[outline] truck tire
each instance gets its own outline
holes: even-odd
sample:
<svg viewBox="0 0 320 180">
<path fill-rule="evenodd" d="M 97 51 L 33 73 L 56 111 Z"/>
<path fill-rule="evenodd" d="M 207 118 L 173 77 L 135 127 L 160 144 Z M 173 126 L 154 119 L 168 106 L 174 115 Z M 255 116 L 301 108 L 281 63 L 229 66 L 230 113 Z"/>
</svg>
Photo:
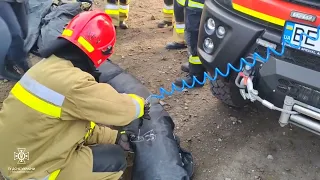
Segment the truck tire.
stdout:
<svg viewBox="0 0 320 180">
<path fill-rule="evenodd" d="M 221 101 L 226 104 L 230 106 L 240 108 L 244 107 L 247 103 L 248 102 L 244 100 L 240 94 L 239 89 L 235 84 L 234 82 L 234 78 L 231 78 L 231 80 L 228 80 L 222 77 L 218 77 L 216 81 L 210 81 L 211 91 L 214 96 Z"/>
</svg>

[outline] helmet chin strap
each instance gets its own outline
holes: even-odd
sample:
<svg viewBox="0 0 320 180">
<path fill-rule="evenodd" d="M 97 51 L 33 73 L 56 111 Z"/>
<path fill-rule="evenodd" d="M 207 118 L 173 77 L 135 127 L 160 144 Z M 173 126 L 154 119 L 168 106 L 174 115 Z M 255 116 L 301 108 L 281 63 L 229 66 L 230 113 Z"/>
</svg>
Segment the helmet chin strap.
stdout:
<svg viewBox="0 0 320 180">
<path fill-rule="evenodd" d="M 70 42 L 63 38 L 58 38 L 52 42 L 51 46 L 48 47 L 44 49 L 39 50 L 39 53 L 42 58 L 47 58 L 63 47 L 64 47 L 70 43 Z"/>
<path fill-rule="evenodd" d="M 54 52 L 53 54 L 57 56 L 66 60 L 68 60 L 76 67 L 87 73 L 91 74 L 98 82 L 100 74 L 97 70 L 93 63 L 87 55 L 80 49 L 76 46 L 71 43 L 69 43 L 62 47 L 61 47 Z"/>
</svg>

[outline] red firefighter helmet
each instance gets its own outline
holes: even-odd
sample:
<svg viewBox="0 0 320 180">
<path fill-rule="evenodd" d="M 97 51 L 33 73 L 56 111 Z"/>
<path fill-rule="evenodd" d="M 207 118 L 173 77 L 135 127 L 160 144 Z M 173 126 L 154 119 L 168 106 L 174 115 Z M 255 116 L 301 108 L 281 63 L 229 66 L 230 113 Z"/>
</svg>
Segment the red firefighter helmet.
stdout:
<svg viewBox="0 0 320 180">
<path fill-rule="evenodd" d="M 79 47 L 82 51 L 86 53 L 87 55 L 92 61 L 96 67 L 98 67 L 111 56 L 116 39 L 116 34 L 114 26 L 112 23 L 112 19 L 105 13 L 99 10 L 95 10 L 93 11 L 89 11 L 83 12 L 74 17 L 65 28 L 61 36 L 61 37 L 66 39 L 74 44 Z"/>
</svg>

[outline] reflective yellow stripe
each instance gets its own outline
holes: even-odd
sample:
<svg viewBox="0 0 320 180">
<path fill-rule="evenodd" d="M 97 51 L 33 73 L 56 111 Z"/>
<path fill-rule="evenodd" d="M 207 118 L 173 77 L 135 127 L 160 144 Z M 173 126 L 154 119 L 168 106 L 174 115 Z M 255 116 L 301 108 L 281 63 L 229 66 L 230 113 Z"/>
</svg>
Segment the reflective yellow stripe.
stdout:
<svg viewBox="0 0 320 180">
<path fill-rule="evenodd" d="M 202 64 L 198 56 L 190 56 L 189 59 L 189 63 L 199 65 L 197 64 Z"/>
<path fill-rule="evenodd" d="M 87 51 L 91 53 L 93 50 L 94 52 L 94 47 L 85 39 L 81 36 L 78 38 L 79 45 L 80 43 Z"/>
<path fill-rule="evenodd" d="M 178 4 L 182 5 L 180 6 L 185 6 L 186 0 L 177 0 Z"/>
<path fill-rule="evenodd" d="M 62 36 L 64 36 L 71 37 L 73 33 L 73 31 L 69 29 L 64 29 L 63 33 L 62 31 Z"/>
<path fill-rule="evenodd" d="M 86 134 L 85 136 L 85 140 L 87 140 L 92 133 L 93 130 L 96 125 L 95 123 L 91 121 L 90 124 L 90 128 Z"/>
<path fill-rule="evenodd" d="M 183 34 L 185 29 L 185 24 L 176 24 L 175 27 L 174 27 L 177 34 Z"/>
<path fill-rule="evenodd" d="M 56 180 L 56 179 L 59 174 L 61 170 L 59 169 L 51 173 L 48 179 L 49 180 Z"/>
<path fill-rule="evenodd" d="M 59 118 L 61 115 L 61 107 L 56 106 L 41 99 L 32 94 L 26 90 L 21 86 L 20 82 L 19 82 L 15 84 L 16 85 L 12 88 L 11 92 L 16 98 L 29 107 L 37 111 L 52 117 Z"/>
<path fill-rule="evenodd" d="M 62 106 L 63 102 L 64 102 L 65 96 L 61 95 L 61 94 L 54 91 L 41 84 L 32 78 L 27 74 L 25 74 L 19 81 L 21 86 L 27 91 L 41 99 L 47 102 L 57 106 Z"/>
<path fill-rule="evenodd" d="M 106 14 L 111 15 L 119 15 L 119 10 L 114 10 L 106 9 L 105 12 Z"/>
<path fill-rule="evenodd" d="M 204 6 L 204 4 L 190 0 L 188 2 L 188 7 L 197 8 L 202 9 Z"/>
<path fill-rule="evenodd" d="M 168 14 L 173 14 L 174 13 L 173 6 L 174 5 L 169 6 L 165 5 L 164 4 L 163 13 Z"/>
<path fill-rule="evenodd" d="M 139 118 L 143 116 L 144 110 L 144 99 L 134 94 L 127 94 L 131 97 L 132 97 L 133 102 L 135 103 L 136 109 L 136 118 Z"/>
<path fill-rule="evenodd" d="M 234 9 L 241 12 L 249 15 L 263 20 L 280 26 L 284 26 L 285 22 L 285 20 L 275 17 L 265 14 L 253 10 L 239 5 L 234 3 L 232 3 Z"/>
<path fill-rule="evenodd" d="M 120 13 L 128 14 L 129 10 L 127 9 L 120 9 L 119 12 Z"/>
<path fill-rule="evenodd" d="M 184 29 L 179 29 L 175 28 L 176 33 L 179 34 L 183 34 L 184 33 Z"/>
<path fill-rule="evenodd" d="M 174 11 L 173 10 L 163 9 L 163 13 L 168 14 L 173 14 Z"/>
</svg>

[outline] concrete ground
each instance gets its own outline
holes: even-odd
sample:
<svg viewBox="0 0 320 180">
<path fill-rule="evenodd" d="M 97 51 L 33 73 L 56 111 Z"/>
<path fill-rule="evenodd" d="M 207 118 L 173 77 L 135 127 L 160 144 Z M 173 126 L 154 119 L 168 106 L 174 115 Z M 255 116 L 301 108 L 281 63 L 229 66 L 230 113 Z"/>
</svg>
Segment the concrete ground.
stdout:
<svg viewBox="0 0 320 180">
<path fill-rule="evenodd" d="M 277 123 L 279 113 L 271 112 L 265 108 L 255 104 L 241 110 L 234 109 L 224 105 L 211 95 L 208 84 L 201 89 L 195 89 L 173 95 L 164 99 L 165 106 L 175 121 L 177 134 L 181 137 L 182 145 L 193 153 L 195 164 L 194 180 L 303 180 L 320 180 L 320 141 L 319 137 L 298 128 L 289 126 L 282 128 Z M 162 1 L 146 0 L 141 1 L 132 0 L 130 8 L 130 16 L 128 22 L 130 29 L 126 30 L 117 30 L 117 40 L 116 51 L 112 58 L 115 62 L 142 81 L 152 92 L 157 93 L 159 87 L 164 86 L 168 88 L 170 84 L 176 77 L 186 75 L 180 72 L 180 64 L 187 60 L 186 50 L 178 51 L 168 51 L 164 49 L 165 44 L 171 40 L 172 28 L 158 29 L 157 24 L 161 18 Z M 10 83 L 1 83 L 1 102 L 6 97 L 11 85 Z M 95 6 L 102 9 L 106 2 L 96 0 Z"/>
</svg>

